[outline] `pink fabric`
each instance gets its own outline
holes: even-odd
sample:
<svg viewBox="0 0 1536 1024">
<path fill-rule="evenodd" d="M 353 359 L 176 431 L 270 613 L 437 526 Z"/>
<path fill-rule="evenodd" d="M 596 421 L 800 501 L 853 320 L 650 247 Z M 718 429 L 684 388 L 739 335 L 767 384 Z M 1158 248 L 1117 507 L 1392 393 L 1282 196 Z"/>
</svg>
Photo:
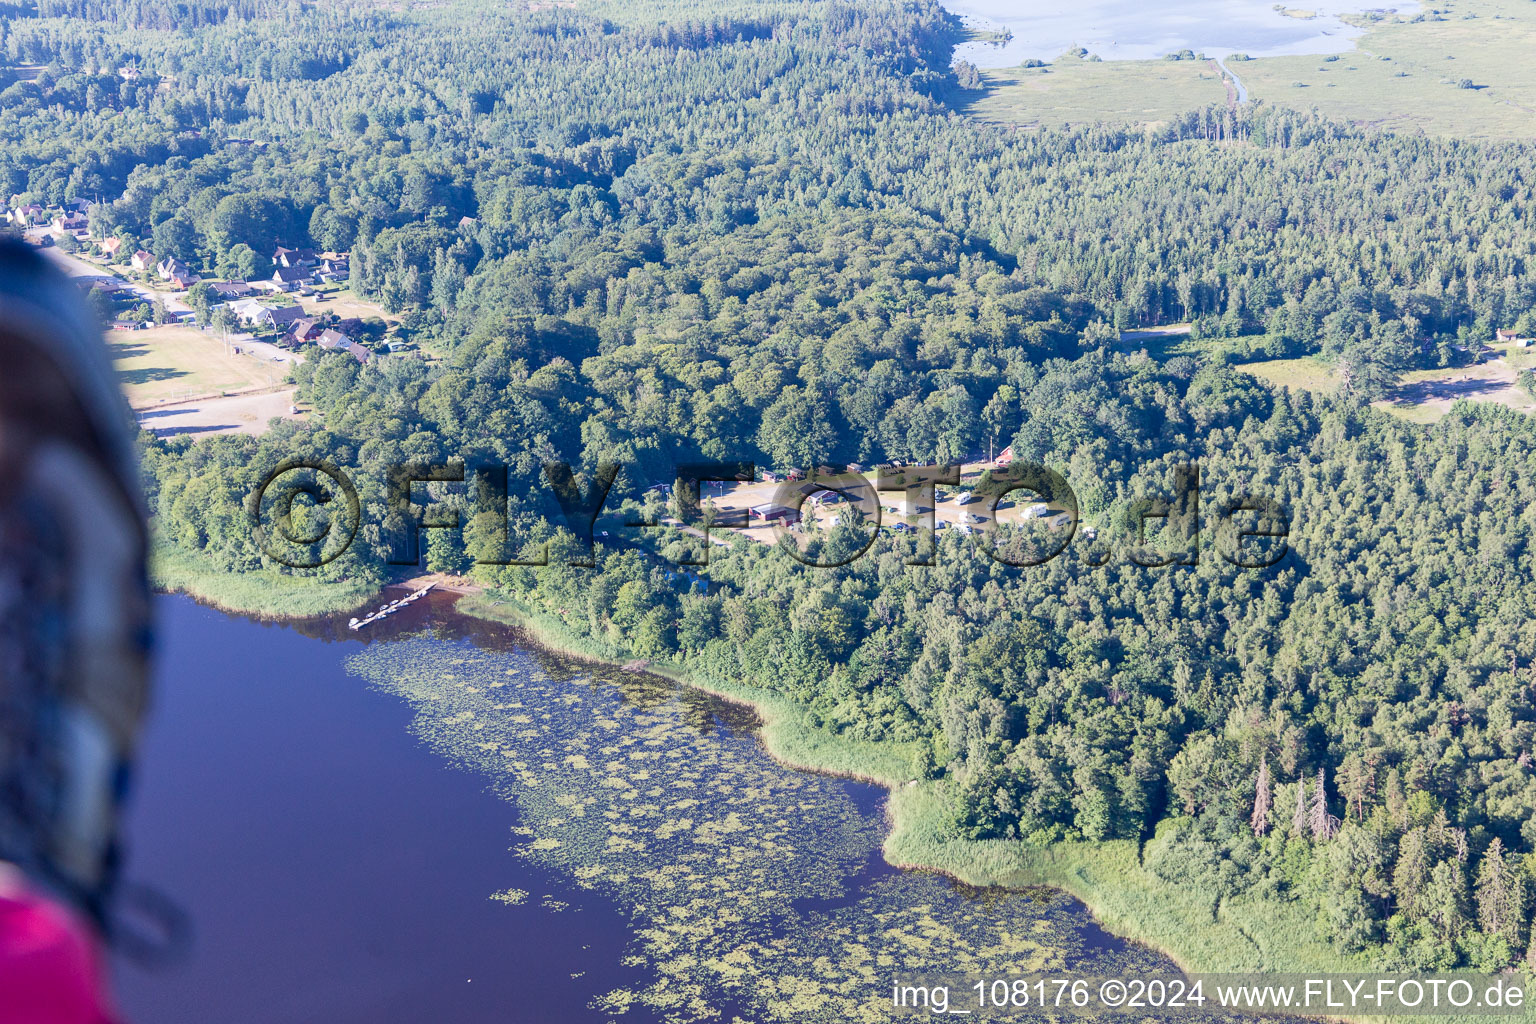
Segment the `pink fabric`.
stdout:
<svg viewBox="0 0 1536 1024">
<path fill-rule="evenodd" d="M 82 925 L 64 909 L 26 890 L 0 890 L 0 1024 L 111 1024 L 117 1018 L 109 1011 L 101 965 L 94 942 Z"/>
</svg>

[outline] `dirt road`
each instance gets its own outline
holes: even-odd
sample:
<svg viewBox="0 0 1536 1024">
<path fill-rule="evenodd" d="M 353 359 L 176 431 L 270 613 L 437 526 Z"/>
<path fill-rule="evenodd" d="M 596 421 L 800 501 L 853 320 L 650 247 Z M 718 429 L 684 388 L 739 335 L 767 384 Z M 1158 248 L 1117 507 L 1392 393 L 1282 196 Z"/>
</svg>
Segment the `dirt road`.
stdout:
<svg viewBox="0 0 1536 1024">
<path fill-rule="evenodd" d="M 295 394 L 294 388 L 280 391 L 220 397 L 138 411 L 139 426 L 163 437 L 190 434 L 194 435 L 236 433 L 258 435 L 269 429 L 269 421 L 274 418 L 297 418 L 291 411 Z"/>
</svg>

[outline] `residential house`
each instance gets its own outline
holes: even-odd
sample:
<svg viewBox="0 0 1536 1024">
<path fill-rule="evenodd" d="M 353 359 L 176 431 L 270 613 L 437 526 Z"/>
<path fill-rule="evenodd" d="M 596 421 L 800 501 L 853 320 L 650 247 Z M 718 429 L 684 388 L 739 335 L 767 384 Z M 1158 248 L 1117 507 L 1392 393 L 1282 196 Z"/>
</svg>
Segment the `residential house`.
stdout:
<svg viewBox="0 0 1536 1024">
<path fill-rule="evenodd" d="M 275 251 L 273 258 L 274 265 L 279 268 L 294 269 L 304 267 L 315 267 L 320 261 L 318 255 L 315 250 L 307 248 L 295 249 L 280 247 Z"/>
<path fill-rule="evenodd" d="M 54 228 L 59 231 L 73 234 L 88 231 L 89 221 L 85 214 L 76 212 L 64 212 L 54 218 L 52 223 Z"/>
<path fill-rule="evenodd" d="M 78 287 L 87 292 L 94 290 L 106 295 L 111 295 L 121 292 L 129 291 L 128 286 L 117 278 L 110 275 L 92 275 L 71 278 Z"/>
<path fill-rule="evenodd" d="M 1498 329 L 1496 332 L 1496 340 L 1499 342 L 1514 342 L 1518 340 L 1518 332 L 1515 330 Z"/>
<path fill-rule="evenodd" d="M 146 272 L 155 264 L 155 260 L 152 254 L 142 249 L 135 252 L 130 262 L 132 269 L 137 272 Z"/>
<path fill-rule="evenodd" d="M 265 317 L 262 323 L 280 332 L 287 330 L 292 324 L 304 317 L 304 311 L 300 305 L 293 305 L 281 307 L 267 307 Z"/>
<path fill-rule="evenodd" d="M 254 324 L 264 317 L 267 309 L 262 303 L 253 298 L 244 298 L 229 302 L 229 308 L 232 314 L 243 324 L 249 325 Z"/>
<path fill-rule="evenodd" d="M 200 277 L 184 263 L 174 258 L 168 258 L 157 265 L 157 273 L 164 280 L 170 283 L 177 289 L 184 290 L 199 282 Z"/>
<path fill-rule="evenodd" d="M 334 329 L 324 329 L 315 338 L 316 343 L 320 348 L 330 351 L 344 348 L 352 343 L 352 339 Z"/>
<path fill-rule="evenodd" d="M 289 336 L 297 343 L 313 342 L 322 334 L 325 329 L 322 319 L 312 317 L 305 317 L 294 322 L 289 328 Z"/>
<path fill-rule="evenodd" d="M 109 258 L 115 258 L 121 249 L 122 245 L 122 239 L 115 237 L 111 237 L 102 239 L 96 243 L 99 250 L 103 255 Z"/>
<path fill-rule="evenodd" d="M 1001 467 L 1010 465 L 1014 459 L 1013 445 L 1010 445 L 1001 452 L 996 457 L 994 464 Z"/>
<path fill-rule="evenodd" d="M 47 222 L 47 212 L 45 208 L 36 204 L 28 204 L 14 208 L 10 215 L 12 223 L 22 226 L 33 226 Z"/>
<path fill-rule="evenodd" d="M 285 330 L 292 324 L 305 316 L 301 306 L 295 305 L 279 307 L 266 306 L 254 299 L 243 299 L 230 303 L 229 308 L 242 324 L 253 327 L 269 327 L 281 331 Z"/>
<path fill-rule="evenodd" d="M 254 294 L 251 285 L 243 281 L 231 281 L 227 282 L 214 282 L 209 284 L 209 290 L 219 300 L 223 302 L 244 298 Z"/>
<path fill-rule="evenodd" d="M 349 342 L 346 346 L 346 350 L 356 358 L 361 363 L 366 363 L 372 358 L 373 354 L 369 349 L 356 342 Z"/>
<path fill-rule="evenodd" d="M 312 273 L 308 268 L 300 267 L 287 267 L 279 266 L 275 271 L 271 280 L 279 288 L 284 291 L 294 291 L 312 279 Z"/>
<path fill-rule="evenodd" d="M 349 260 L 344 257 L 322 259 L 315 271 L 315 278 L 322 283 L 330 283 L 349 279 L 350 269 Z"/>
</svg>

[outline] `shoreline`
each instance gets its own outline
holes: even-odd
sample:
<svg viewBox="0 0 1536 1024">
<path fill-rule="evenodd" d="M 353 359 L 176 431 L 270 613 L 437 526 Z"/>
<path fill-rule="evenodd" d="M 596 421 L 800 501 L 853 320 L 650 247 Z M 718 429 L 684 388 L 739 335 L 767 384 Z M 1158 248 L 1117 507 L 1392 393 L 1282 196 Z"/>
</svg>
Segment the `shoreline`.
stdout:
<svg viewBox="0 0 1536 1024">
<path fill-rule="evenodd" d="M 939 874 L 967 886 L 1017 889 L 1052 887 L 1081 902 L 1103 931 L 1166 956 L 1184 974 L 1306 973 L 1373 973 L 1367 959 L 1339 954 L 1315 935 L 1310 913 L 1295 901 L 1229 900 L 1191 894 L 1148 873 L 1142 865 L 1145 849 L 1163 839 L 1166 826 L 1150 839 L 1058 844 L 1037 848 L 1006 840 L 946 840 L 939 829 L 945 814 L 944 781 L 919 782 L 910 778 L 902 751 L 890 742 L 851 741 L 805 725 L 794 702 L 755 687 L 721 685 L 696 680 L 675 666 L 652 662 L 640 670 L 752 710 L 759 720 L 758 741 L 769 758 L 785 768 L 848 779 L 884 788 L 887 832 L 880 846 L 881 856 L 895 869 Z M 571 633 L 564 624 L 510 600 L 492 598 L 484 588 L 460 588 L 452 611 L 518 631 L 531 645 L 560 657 L 618 669 L 632 658 L 626 652 Z M 185 580 L 173 590 L 215 607 L 276 620 L 316 618 L 269 605 L 259 609 L 230 609 Z M 1378 1015 L 1318 1016 L 1300 1019 L 1379 1022 L 1409 1020 Z M 1484 1014 L 1475 1016 L 1444 1015 L 1443 1020 L 1484 1023 L 1507 1018 Z M 366 605 L 394 582 L 373 587 L 361 603 Z"/>
<path fill-rule="evenodd" d="M 1235 27 L 1223 25 L 1225 31 L 1214 30 L 1204 21 L 1199 29 L 1169 38 L 1139 22 L 1144 15 L 1113 8 L 1090 17 L 1058 12 L 1023 12 L 990 0 L 942 0 L 941 8 L 963 28 L 964 36 L 953 48 L 950 61 L 965 60 L 982 70 L 1013 70 L 1030 59 L 1053 63 L 1075 46 L 1083 46 L 1107 62 L 1156 62 L 1184 48 L 1211 58 L 1246 53 L 1258 59 L 1319 56 L 1359 52 L 1359 42 L 1372 28 L 1359 23 L 1358 16 L 1378 8 L 1366 3 L 1346 3 L 1342 10 L 1310 11 L 1310 17 L 1284 13 L 1288 5 L 1253 4 L 1252 9 L 1240 11 L 1241 20 Z M 1398 17 L 1417 15 L 1425 8 L 1415 0 L 1382 7 Z M 1131 42 L 1148 38 L 1155 42 Z"/>
</svg>

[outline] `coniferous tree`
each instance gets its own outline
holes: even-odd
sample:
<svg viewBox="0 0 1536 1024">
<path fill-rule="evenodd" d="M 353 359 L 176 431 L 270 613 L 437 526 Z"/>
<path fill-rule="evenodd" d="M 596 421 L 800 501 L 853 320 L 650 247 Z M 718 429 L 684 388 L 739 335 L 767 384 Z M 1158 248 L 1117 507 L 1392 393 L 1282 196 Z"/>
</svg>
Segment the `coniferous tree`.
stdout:
<svg viewBox="0 0 1536 1024">
<path fill-rule="evenodd" d="M 1485 934 L 1501 936 L 1516 948 L 1525 921 L 1527 892 L 1525 880 L 1514 865 L 1509 862 L 1501 839 L 1495 838 L 1483 854 L 1478 871 L 1475 892 L 1480 927 Z"/>
</svg>

